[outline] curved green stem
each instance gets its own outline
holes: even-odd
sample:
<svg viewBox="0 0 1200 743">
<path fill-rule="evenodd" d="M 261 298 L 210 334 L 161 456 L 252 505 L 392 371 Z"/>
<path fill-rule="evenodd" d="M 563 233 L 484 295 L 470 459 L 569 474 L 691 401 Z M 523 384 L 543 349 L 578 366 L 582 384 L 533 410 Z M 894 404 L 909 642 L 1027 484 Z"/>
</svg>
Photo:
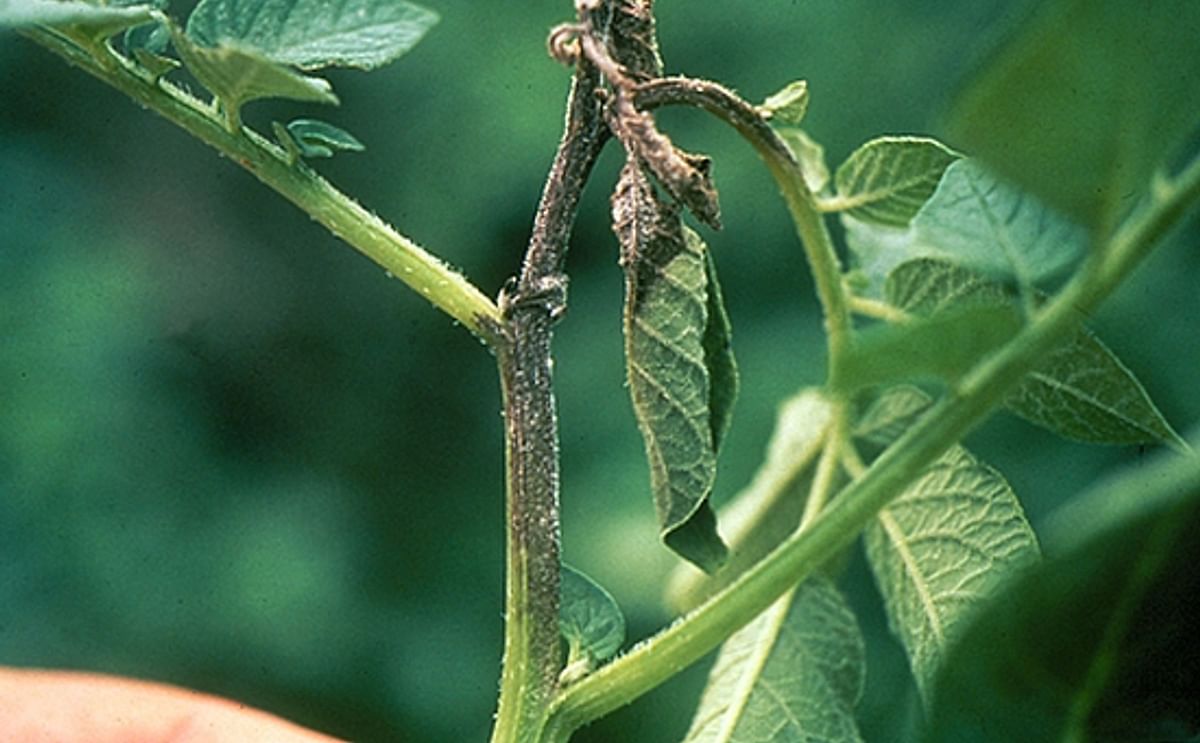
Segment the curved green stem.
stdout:
<svg viewBox="0 0 1200 743">
<path fill-rule="evenodd" d="M 977 365 L 964 379 L 958 391 L 942 401 L 875 461 L 861 478 L 851 483 L 807 529 L 794 534 L 736 581 L 660 634 L 565 690 L 552 705 L 546 741 L 565 741 L 574 729 L 636 699 L 709 652 L 795 584 L 812 574 L 827 558 L 849 545 L 876 514 L 940 455 L 986 417 L 1020 379 L 1052 349 L 1077 330 L 1079 313 L 1093 310 L 1200 197 L 1200 159 L 1182 174 L 1167 194 L 1125 225 L 1096 256 L 1010 343 Z"/>
<path fill-rule="evenodd" d="M 47 28 L 22 29 L 23 35 L 171 121 L 241 166 L 370 259 L 492 346 L 502 318 L 496 304 L 473 284 L 350 198 L 302 163 L 289 164 L 286 151 L 247 128 L 231 133 L 212 107 L 168 81 L 160 80 L 100 43 L 86 49 L 67 36 Z"/>
</svg>

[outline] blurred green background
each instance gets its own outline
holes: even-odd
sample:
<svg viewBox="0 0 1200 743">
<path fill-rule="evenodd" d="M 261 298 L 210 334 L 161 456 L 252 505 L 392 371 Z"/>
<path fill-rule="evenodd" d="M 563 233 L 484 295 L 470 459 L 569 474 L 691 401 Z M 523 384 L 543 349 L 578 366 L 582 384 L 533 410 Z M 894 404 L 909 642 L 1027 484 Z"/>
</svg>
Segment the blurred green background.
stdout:
<svg viewBox="0 0 1200 743">
<path fill-rule="evenodd" d="M 0 34 L 0 663 L 94 669 L 163 680 L 236 697 L 334 734 L 360 740 L 465 741 L 486 739 L 497 687 L 502 630 L 502 448 L 498 390 L 492 361 L 477 341 L 241 171 L 177 130 L 11 32 Z M 260 129 L 283 117 L 314 115 L 349 129 L 369 148 L 315 165 L 333 181 L 493 293 L 518 265 L 544 174 L 558 139 L 568 72 L 544 54 L 546 31 L 572 14 L 567 0 L 495 4 L 428 0 L 444 19 L 409 56 L 377 73 L 332 73 L 341 109 L 252 103 L 245 118 Z M 756 101 L 795 78 L 808 78 L 813 96 L 807 126 L 836 165 L 859 143 L 877 134 L 936 132 L 939 113 L 1010 11 L 1006 2 L 771 0 L 732 2 L 660 2 L 660 33 L 668 70 L 719 79 Z M 587 193 L 570 257 L 571 309 L 559 329 L 556 352 L 563 445 L 565 554 L 616 594 L 637 640 L 670 619 L 659 590 L 675 561 L 657 540 L 642 448 L 623 388 L 620 334 L 621 284 L 606 199 L 622 157 L 610 147 Z M 713 155 L 727 229 L 710 235 L 733 320 L 744 384 L 715 497 L 719 505 L 754 473 L 780 397 L 820 380 L 823 358 L 820 322 L 797 243 L 773 184 L 748 147 L 701 114 L 668 110 L 661 119 L 680 144 Z M 1155 255 L 1093 322 L 1180 429 L 1200 418 L 1196 289 L 1200 263 L 1195 224 Z M 971 437 L 970 446 L 1009 477 L 1035 522 L 1100 473 L 1141 462 L 1142 450 L 1069 445 L 1002 415 Z M 912 710 L 909 683 L 858 556 L 851 558 L 844 583 L 861 615 L 870 650 L 870 685 L 862 709 L 867 740 L 895 740 L 894 724 Z M 644 700 L 579 734 L 580 742 L 680 739 L 705 676 L 704 664 Z"/>
</svg>

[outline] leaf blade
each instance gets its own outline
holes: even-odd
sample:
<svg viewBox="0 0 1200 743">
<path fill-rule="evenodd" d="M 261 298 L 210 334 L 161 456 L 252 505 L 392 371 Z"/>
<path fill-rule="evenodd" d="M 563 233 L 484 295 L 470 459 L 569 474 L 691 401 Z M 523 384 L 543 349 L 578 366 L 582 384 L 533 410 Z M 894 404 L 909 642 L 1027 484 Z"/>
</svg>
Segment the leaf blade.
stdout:
<svg viewBox="0 0 1200 743">
<path fill-rule="evenodd" d="M 103 6 L 77 0 L 0 0 L 0 28 L 33 25 L 76 26 L 83 28 L 87 34 L 100 38 L 106 38 L 128 28 L 151 21 L 151 11 L 155 8 L 150 3 L 125 6 Z"/>
<path fill-rule="evenodd" d="M 1183 449 L 1183 442 L 1153 402 L 1139 380 L 1101 340 L 1083 326 L 1073 336 L 1049 352 L 1039 364 L 1003 402 L 1016 415 L 1068 439 L 1092 443 L 1115 444 L 1167 443 Z M 1010 303 L 1014 300 L 1004 288 L 959 266 L 936 259 L 918 259 L 897 266 L 888 276 L 885 293 L 889 302 L 904 311 L 928 316 L 968 302 Z"/>
<path fill-rule="evenodd" d="M 921 137 L 886 136 L 870 141 L 855 150 L 837 170 L 834 176 L 836 192 L 835 203 L 856 219 L 899 227 L 906 226 L 934 193 L 946 169 L 962 156 L 935 140 Z"/>
<path fill-rule="evenodd" d="M 559 629 L 568 646 L 568 657 L 562 680 L 568 682 L 591 671 L 597 664 L 614 656 L 625 640 L 626 626 L 624 615 L 616 601 L 608 591 L 584 573 L 564 563 L 561 567 Z"/>
<path fill-rule="evenodd" d="M 1002 583 L 1036 563 L 1039 553 L 1036 540 L 1013 491 L 999 474 L 957 445 L 945 454 L 883 511 L 863 536 L 868 560 L 884 599 L 890 625 L 906 650 L 922 698 L 929 703 L 933 681 L 949 647 L 961 636 L 975 611 Z"/>
<path fill-rule="evenodd" d="M 627 373 L 635 414 L 645 445 L 662 539 L 673 550 L 710 573 L 723 562 L 728 551 L 719 536 L 709 501 L 716 473 L 716 455 L 735 393 L 736 375 L 728 345 L 728 320 L 709 311 L 720 291 L 708 283 L 707 248 L 696 234 L 683 228 L 676 205 L 660 200 L 635 158 L 626 164 L 613 199 L 613 223 L 622 247 L 621 262 L 627 276 L 624 321 Z"/>
<path fill-rule="evenodd" d="M 1200 543 L 1191 537 L 1200 521 L 1200 458 L 1174 456 L 1151 467 L 1142 467 L 1069 503 L 1049 519 L 1046 532 L 1047 560 L 993 598 L 951 653 L 938 679 L 924 742 L 939 743 L 969 739 L 984 743 L 1017 740 L 1191 740 L 1200 730 L 1200 709 L 1195 702 L 1195 690 L 1200 684 L 1200 653 L 1194 640 L 1200 608 L 1200 579 L 1194 567 L 1200 556 Z"/>
<path fill-rule="evenodd" d="M 439 19 L 437 13 L 405 0 L 349 0 L 333 3 L 316 0 L 201 0 L 187 21 L 187 35 L 202 46 L 231 45 L 253 51 L 274 62 L 310 70 L 337 65 L 369 70 L 384 65 L 411 50 Z"/>
<path fill-rule="evenodd" d="M 824 743 L 856 743 L 861 740 L 854 717 L 854 708 L 862 694 L 865 677 L 864 645 L 854 617 L 838 591 L 825 579 L 816 577 L 790 592 L 727 640 L 720 652 L 684 743 L 749 743 L 753 741 L 820 741 Z"/>
</svg>

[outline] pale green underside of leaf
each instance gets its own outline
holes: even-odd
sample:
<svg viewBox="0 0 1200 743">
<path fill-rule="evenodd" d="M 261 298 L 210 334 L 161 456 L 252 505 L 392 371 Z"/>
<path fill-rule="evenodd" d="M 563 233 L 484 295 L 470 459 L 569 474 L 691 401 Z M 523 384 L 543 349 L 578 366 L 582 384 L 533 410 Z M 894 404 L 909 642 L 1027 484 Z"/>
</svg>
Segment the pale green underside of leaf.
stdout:
<svg viewBox="0 0 1200 743">
<path fill-rule="evenodd" d="M 603 661 L 615 655 L 624 641 L 626 628 L 623 614 L 611 594 L 587 575 L 563 563 L 561 573 L 560 632 L 568 644 L 572 658 L 584 657 L 590 662 Z"/>
<path fill-rule="evenodd" d="M 862 694 L 865 676 L 864 646 L 855 618 L 836 588 L 824 578 L 813 578 L 789 593 L 724 642 L 684 743 L 853 743 L 861 740 L 853 710 Z"/>
<path fill-rule="evenodd" d="M 937 141 L 928 138 L 891 136 L 878 138 L 861 146 L 838 168 L 835 177 L 836 196 L 827 205 L 846 212 L 856 219 L 898 227 L 906 226 L 933 194 L 948 166 L 961 157 Z"/>
<path fill-rule="evenodd" d="M 720 509 L 718 519 L 730 549 L 728 561 L 713 575 L 706 575 L 689 564 L 680 564 L 671 575 L 666 592 L 668 604 L 682 614 L 729 583 L 791 534 L 798 525 L 803 511 L 805 494 L 831 418 L 830 403 L 819 390 L 809 388 L 787 399 L 780 405 L 765 459 L 751 482 Z"/>
<path fill-rule="evenodd" d="M 202 0 L 188 20 L 187 34 L 199 44 L 205 46 L 231 45 L 256 51 L 260 56 L 278 63 L 313 69 L 334 65 L 373 69 L 389 62 L 409 51 L 438 20 L 437 13 L 403 0 L 236 0 Z"/>
<path fill-rule="evenodd" d="M 225 111 L 229 128 L 236 129 L 240 124 L 240 108 L 248 101 L 265 98 L 281 98 L 337 105 L 338 101 L 329 83 L 324 79 L 306 76 L 260 56 L 257 52 L 228 45 L 209 48 L 195 44 L 177 28 L 172 27 L 173 45 L 190 72 L 212 93 L 219 99 Z"/>
<path fill-rule="evenodd" d="M 931 685 L 949 647 L 961 636 L 975 610 L 1005 582 L 1037 562 L 1039 555 L 1036 539 L 1011 488 L 997 472 L 976 459 L 962 447 L 954 446 L 883 511 L 864 535 L 868 561 L 884 598 L 890 625 L 906 650 L 919 690 L 928 704 Z"/>
<path fill-rule="evenodd" d="M 959 160 L 949 165 L 932 197 L 923 205 L 906 229 L 864 222 L 844 215 L 848 243 L 859 267 L 869 279 L 872 293 L 880 292 L 885 277 L 898 265 L 915 258 L 932 257 L 946 260 L 998 280 L 1014 280 L 1027 286 L 1060 275 L 1085 253 L 1088 234 L 1030 196 L 993 176 L 972 160 Z"/>
<path fill-rule="evenodd" d="M 924 743 L 1039 741 L 1074 743 L 1081 741 L 1192 741 L 1200 727 L 1200 711 L 1195 694 L 1200 685 L 1200 653 L 1196 644 L 1196 617 L 1200 615 L 1200 543 L 1194 537 L 1200 522 L 1200 458 L 1172 456 L 1132 472 L 1071 502 L 1047 522 L 1046 561 L 1001 591 L 986 605 L 949 655 L 938 678 Z"/>
<path fill-rule="evenodd" d="M 949 127 L 952 138 L 1001 173 L 1091 229 L 1111 225 L 1112 217 L 1143 192 L 1152 169 L 1163 161 L 1200 120 L 1200 52 L 1200 4 L 1190 0 L 1168 0 L 1149 3 L 1124 0 L 1060 0 L 1040 4 L 1036 15 L 1002 47 L 958 100 Z"/>
<path fill-rule="evenodd" d="M 856 420 L 852 432 L 854 437 L 875 446 L 884 447 L 891 444 L 913 425 L 932 404 L 932 399 L 917 387 L 905 385 L 898 385 L 882 392 Z"/>
<path fill-rule="evenodd" d="M 809 102 L 809 95 L 807 81 L 802 80 L 791 83 L 767 98 L 760 108 L 768 114 L 776 122 L 797 127 L 802 121 L 807 111 Z"/>
<path fill-rule="evenodd" d="M 814 140 L 803 130 L 796 127 L 788 126 L 779 128 L 775 131 L 788 148 L 799 166 L 807 187 L 815 194 L 821 193 L 829 186 L 830 174 L 825 159 L 824 147 Z"/>
<path fill-rule="evenodd" d="M 0 0 L 0 27 L 10 26 L 47 25 L 57 26 L 73 25 L 96 30 L 98 35 L 111 36 L 126 28 L 150 21 L 150 4 L 124 7 L 105 6 L 84 2 L 74 2 L 67 0 Z"/>
<path fill-rule="evenodd" d="M 293 161 L 298 158 L 331 157 L 337 151 L 363 151 L 366 147 L 351 134 L 340 128 L 326 122 L 310 119 L 297 119 L 290 122 L 285 126 L 273 121 L 273 129 L 277 138 L 289 153 Z"/>
<path fill-rule="evenodd" d="M 1181 444 L 1179 437 L 1162 415 L 1138 380 L 1104 344 L 1084 327 L 1045 357 L 1004 401 L 1010 411 L 1061 436 L 1090 443 L 1127 444 L 1158 442 Z M 1011 295 L 1001 287 L 969 271 L 940 260 L 918 259 L 898 266 L 888 276 L 885 293 L 890 304 L 917 315 L 929 315 L 970 302 L 1012 302 Z"/>
</svg>

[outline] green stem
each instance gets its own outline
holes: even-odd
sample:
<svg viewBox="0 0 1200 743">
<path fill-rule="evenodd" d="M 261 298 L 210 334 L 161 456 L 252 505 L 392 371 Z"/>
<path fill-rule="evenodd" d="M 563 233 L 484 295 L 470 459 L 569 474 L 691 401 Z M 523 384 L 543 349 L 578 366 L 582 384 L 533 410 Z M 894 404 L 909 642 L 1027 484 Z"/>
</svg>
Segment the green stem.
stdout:
<svg viewBox="0 0 1200 743">
<path fill-rule="evenodd" d="M 21 30 L 28 38 L 159 114 L 228 157 L 377 264 L 488 343 L 493 344 L 501 320 L 498 306 L 473 284 L 340 191 L 302 163 L 289 164 L 286 152 L 250 129 L 230 133 L 211 106 L 164 79 L 155 81 L 148 73 L 104 45 L 86 49 L 65 36 L 45 27 Z"/>
<path fill-rule="evenodd" d="M 808 529 L 793 535 L 737 580 L 689 614 L 634 650 L 566 689 L 553 703 L 545 741 L 567 741 L 572 730 L 636 699 L 708 653 L 793 586 L 813 573 L 827 558 L 849 545 L 876 514 L 939 456 L 978 424 L 1046 354 L 1076 331 L 1080 314 L 1094 310 L 1200 196 L 1200 159 L 1181 175 L 1169 193 L 1126 224 L 1081 272 L 1058 294 L 1014 340 L 976 366 L 965 378 L 957 393 L 946 397 L 872 464 L 861 478 L 851 483 Z"/>
</svg>

